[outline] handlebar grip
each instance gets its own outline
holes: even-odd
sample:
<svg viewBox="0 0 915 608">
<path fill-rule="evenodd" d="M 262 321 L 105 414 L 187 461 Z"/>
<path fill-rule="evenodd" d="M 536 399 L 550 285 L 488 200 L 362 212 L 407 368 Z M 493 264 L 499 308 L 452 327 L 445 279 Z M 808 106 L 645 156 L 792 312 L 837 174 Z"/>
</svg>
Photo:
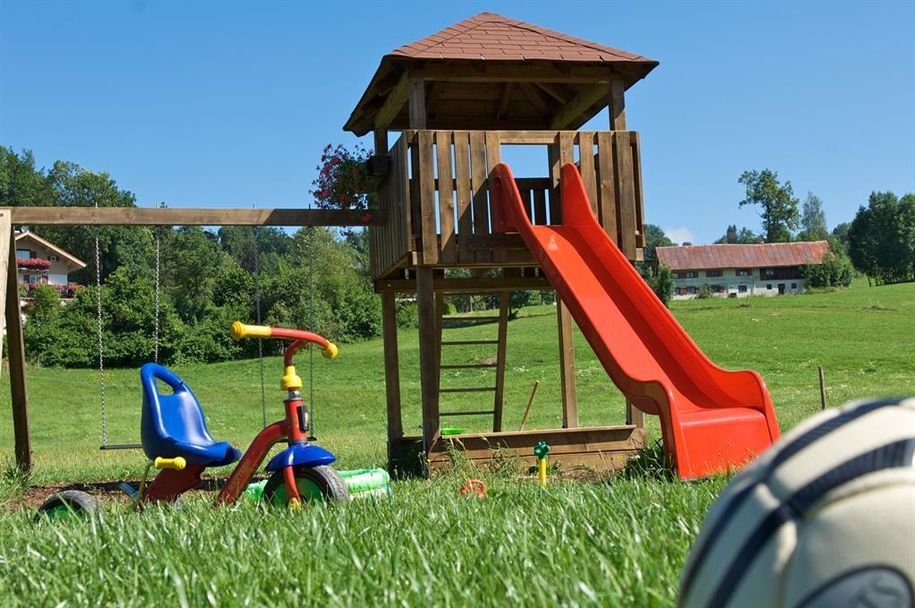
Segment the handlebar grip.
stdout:
<svg viewBox="0 0 915 608">
<path fill-rule="evenodd" d="M 170 458 L 156 457 L 153 464 L 156 469 L 166 469 L 183 470 L 186 466 L 186 462 L 185 458 L 178 456 L 180 457 Z"/>
<path fill-rule="evenodd" d="M 328 346 L 321 351 L 322 356 L 328 359 L 333 359 L 337 357 L 338 353 L 338 347 L 333 343 L 328 341 Z"/>
<path fill-rule="evenodd" d="M 267 326 L 249 325 L 244 324 L 239 321 L 234 321 L 231 326 L 231 334 L 234 340 L 239 340 L 248 337 L 268 338 L 272 336 L 272 328 Z"/>
</svg>

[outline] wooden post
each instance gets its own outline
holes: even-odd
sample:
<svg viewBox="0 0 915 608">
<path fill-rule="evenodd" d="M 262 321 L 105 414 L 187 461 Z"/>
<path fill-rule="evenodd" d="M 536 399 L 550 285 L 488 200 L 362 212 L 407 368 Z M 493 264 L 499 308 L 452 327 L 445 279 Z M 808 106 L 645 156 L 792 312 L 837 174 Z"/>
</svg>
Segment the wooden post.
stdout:
<svg viewBox="0 0 915 608">
<path fill-rule="evenodd" d="M 387 129 L 374 129 L 374 155 L 380 157 L 389 155 L 388 133 Z"/>
<path fill-rule="evenodd" d="M 818 373 L 820 396 L 821 406 L 821 410 L 826 410 L 826 399 L 825 382 L 824 371 L 822 366 L 818 366 Z"/>
<path fill-rule="evenodd" d="M 616 79 L 611 81 L 609 106 L 608 106 L 610 118 L 610 128 L 614 131 L 626 131 L 625 103 L 624 95 L 625 91 L 625 84 L 622 80 Z"/>
<path fill-rule="evenodd" d="M 639 428 L 644 428 L 644 413 L 639 409 L 627 398 L 626 401 L 626 424 L 634 425 Z"/>
<path fill-rule="evenodd" d="M 418 308 L 420 370 L 423 426 L 423 449 L 428 454 L 439 431 L 440 422 L 438 397 L 439 379 L 437 325 L 433 284 L 433 269 L 429 267 L 417 267 L 416 272 L 417 304 Z"/>
<path fill-rule="evenodd" d="M 574 428 L 578 426 L 577 397 L 575 374 L 575 363 L 571 314 L 556 293 L 557 319 L 560 356 L 560 372 L 563 428 Z M 560 173 L 563 162 L 571 162 L 575 159 L 565 158 L 569 151 L 563 149 L 567 139 L 560 135 L 548 149 L 551 182 L 550 205 L 550 223 L 555 224 L 561 223 L 561 194 Z"/>
<path fill-rule="evenodd" d="M 9 251 L 13 238 L 11 235 L 11 224 L 10 219 L 11 213 L 9 209 L 0 209 L 0 301 L 5 302 L 6 291 L 7 287 L 7 274 L 9 266 Z M 0 361 L 2 361 L 3 349 L 2 340 L 5 330 L 5 315 L 0 315 Z M 0 365 L 0 371 L 2 371 L 2 365 Z"/>
<path fill-rule="evenodd" d="M 422 78 L 411 77 L 409 80 L 408 97 L 408 105 L 409 125 L 411 129 L 425 129 L 427 124 L 426 109 L 425 82 Z"/>
<path fill-rule="evenodd" d="M 384 350 L 387 417 L 388 453 L 389 462 L 391 461 L 393 448 L 403 435 L 401 397 L 400 389 L 396 307 L 395 292 L 387 291 L 381 294 L 382 302 L 383 346 Z"/>
<path fill-rule="evenodd" d="M 0 219 L 0 228 L 6 236 L 8 249 L 5 311 L 8 346 L 8 356 L 12 403 L 16 463 L 20 470 L 26 473 L 31 471 L 31 444 L 29 426 L 25 363 L 25 349 L 18 286 L 18 280 L 16 262 L 15 236 L 10 225 L 10 216 L 7 211 Z"/>
<path fill-rule="evenodd" d="M 507 338 L 507 326 L 510 309 L 510 292 L 504 290 L 500 295 L 500 306 L 497 345 L 497 363 L 495 385 L 493 426 L 493 432 L 500 432 L 502 428 L 502 423 L 504 403 L 504 381 L 506 362 Z"/>
<path fill-rule="evenodd" d="M 563 428 L 578 428 L 577 397 L 575 371 L 575 361 L 572 328 L 572 319 L 569 311 L 559 298 L 557 293 L 557 314 L 560 355 L 560 371 L 562 406 L 562 422 Z"/>
</svg>

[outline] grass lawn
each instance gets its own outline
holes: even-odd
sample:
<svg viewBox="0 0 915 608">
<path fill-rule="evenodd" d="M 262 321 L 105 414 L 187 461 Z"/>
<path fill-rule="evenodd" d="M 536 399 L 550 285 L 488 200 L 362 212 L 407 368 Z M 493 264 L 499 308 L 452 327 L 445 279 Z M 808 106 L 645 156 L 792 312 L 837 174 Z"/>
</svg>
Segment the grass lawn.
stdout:
<svg viewBox="0 0 915 608">
<path fill-rule="evenodd" d="M 21 505 L 22 483 L 11 473 L 12 439 L 9 407 L 0 413 L 0 604 L 223 604 L 236 603 L 290 605 L 308 600 L 331 605 L 490 605 L 511 602 L 649 606 L 672 604 L 686 551 L 724 479 L 685 483 L 635 473 L 600 484 L 556 483 L 545 492 L 514 475 L 490 476 L 491 498 L 478 502 L 461 500 L 455 492 L 463 477 L 457 473 L 431 481 L 397 482 L 392 500 L 334 507 L 310 506 L 298 514 L 267 513 L 245 504 L 234 510 L 210 510 L 204 497 L 191 497 L 185 509 L 151 509 L 142 514 L 125 513 L 120 504 L 108 505 L 101 521 L 35 526 Z M 861 283 L 838 293 L 736 300 L 698 300 L 673 304 L 675 315 L 709 356 L 725 368 L 751 368 L 760 372 L 770 388 L 783 431 L 820 408 L 816 365 L 825 367 L 829 405 L 864 396 L 915 393 L 915 284 L 869 288 Z M 35 470 L 28 483 L 34 485 L 140 476 L 144 463 L 140 452 L 100 452 L 97 371 L 29 368 L 29 389 Z M 337 453 L 341 469 L 385 464 L 383 367 L 380 340 L 343 346 L 337 361 L 315 358 L 316 431 L 321 444 Z M 555 312 L 552 307 L 527 308 L 509 327 L 505 427 L 518 423 L 534 380 L 541 383 L 527 428 L 560 426 Z M 244 446 L 262 425 L 259 373 L 257 360 L 177 368 L 202 401 L 214 436 Z M 623 420 L 623 402 L 580 335 L 575 338 L 581 424 L 615 423 Z M 106 370 L 108 437 L 110 443 L 136 442 L 141 395 L 137 370 Z M 419 433 L 419 387 L 416 330 L 400 333 L 405 429 Z M 266 360 L 268 419 L 281 416 L 280 359 Z M 442 386 L 486 386 L 487 369 L 445 373 Z M 491 357 L 489 347 L 473 347 L 445 353 L 456 362 Z M 495 334 L 495 326 L 449 330 L 464 338 Z M 465 394 L 442 408 L 478 407 Z M 486 428 L 487 419 L 460 421 L 469 430 Z M 10 403 L 5 379 L 0 390 Z"/>
</svg>

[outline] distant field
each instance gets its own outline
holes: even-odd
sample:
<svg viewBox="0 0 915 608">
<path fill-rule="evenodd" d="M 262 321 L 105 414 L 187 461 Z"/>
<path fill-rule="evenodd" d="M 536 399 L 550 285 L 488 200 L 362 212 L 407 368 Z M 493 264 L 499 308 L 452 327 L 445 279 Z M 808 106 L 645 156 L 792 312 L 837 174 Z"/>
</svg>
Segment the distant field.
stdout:
<svg viewBox="0 0 915 608">
<path fill-rule="evenodd" d="M 213 512 L 198 500 L 182 511 L 157 510 L 135 517 L 112 505 L 101 524 L 33 527 L 16 506 L 21 487 L 8 471 L 13 449 L 9 406 L 0 412 L 0 565 L 0 597 L 5 604 L 103 603 L 218 604 L 249 599 L 254 604 L 299 604 L 293 593 L 307 593 L 310 601 L 336 605 L 389 603 L 486 604 L 523 601 L 541 605 L 562 599 L 583 605 L 671 605 L 685 553 L 723 479 L 686 484 L 643 476 L 593 485 L 562 483 L 542 492 L 527 481 L 509 477 L 490 478 L 495 495 L 480 504 L 457 499 L 458 477 L 395 484 L 395 498 L 382 504 L 308 509 L 297 515 L 265 514 L 253 508 Z M 858 282 L 852 289 L 834 293 L 782 297 L 676 302 L 673 312 L 711 359 L 726 368 L 759 370 L 769 386 L 783 430 L 818 410 L 817 364 L 825 367 L 829 405 L 860 397 L 915 392 L 915 284 L 870 288 Z M 141 452 L 100 452 L 97 371 L 30 368 L 28 379 L 35 462 L 32 485 L 138 476 L 144 467 Z M 340 358 L 330 362 L 316 356 L 314 372 L 318 440 L 338 455 L 342 469 L 385 464 L 383 369 L 380 340 L 341 346 Z M 527 308 L 509 326 L 505 427 L 517 425 L 534 380 L 542 382 L 527 428 L 556 427 L 560 422 L 555 313 L 552 307 Z M 177 368 L 201 399 L 213 434 L 243 447 L 261 426 L 259 370 L 257 360 Z M 623 420 L 623 401 L 579 334 L 576 356 L 581 424 L 614 423 Z M 136 441 L 141 394 L 136 370 L 106 370 L 109 443 Z M 419 432 L 419 388 L 416 330 L 400 331 L 405 428 Z M 266 360 L 268 419 L 281 416 L 280 358 Z M 486 371 L 444 375 L 443 386 L 486 385 Z M 485 346 L 447 354 L 463 361 L 493 356 Z M 496 332 L 494 325 L 453 331 L 467 338 Z M 487 421 L 481 418 L 462 425 L 483 430 Z M 5 376 L 0 391 L 9 404 Z M 243 554 L 237 567 L 231 552 Z"/>
</svg>

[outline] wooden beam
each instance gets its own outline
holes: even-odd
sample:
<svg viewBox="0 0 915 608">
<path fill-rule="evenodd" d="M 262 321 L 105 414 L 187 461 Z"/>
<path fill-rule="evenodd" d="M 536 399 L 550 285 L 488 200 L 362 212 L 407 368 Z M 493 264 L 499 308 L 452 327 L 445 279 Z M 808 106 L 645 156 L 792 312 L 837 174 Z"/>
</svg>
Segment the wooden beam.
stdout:
<svg viewBox="0 0 915 608">
<path fill-rule="evenodd" d="M 626 424 L 630 424 L 635 426 L 638 428 L 644 428 L 644 413 L 636 407 L 634 403 L 627 398 L 626 401 Z"/>
<path fill-rule="evenodd" d="M 501 120 L 506 114 L 511 99 L 512 89 L 515 87 L 514 83 L 508 82 L 504 86 L 498 109 L 496 115 L 496 120 Z"/>
<path fill-rule="evenodd" d="M 599 84 L 580 91 L 575 97 L 563 106 L 553 117 L 551 121 L 551 129 L 565 129 L 576 125 L 577 120 L 590 108 L 596 103 L 605 99 L 611 89 L 611 84 Z"/>
<path fill-rule="evenodd" d="M 400 386 L 396 307 L 394 292 L 386 292 L 381 294 L 382 300 L 382 316 L 386 395 L 388 448 L 388 457 L 390 462 L 392 457 L 391 448 L 403 435 L 401 396 Z"/>
<path fill-rule="evenodd" d="M 562 408 L 562 428 L 573 428 L 578 427 L 577 398 L 575 368 L 575 361 L 571 314 L 563 302 L 557 297 L 557 313 L 560 353 L 560 369 Z"/>
<path fill-rule="evenodd" d="M 458 450 L 463 458 L 479 465 L 499 459 L 503 462 L 507 454 L 518 458 L 524 467 L 536 463 L 532 448 L 540 441 L 546 441 L 551 447 L 550 462 L 570 469 L 577 465 L 586 466 L 598 471 L 610 471 L 620 469 L 646 445 L 646 435 L 644 430 L 631 426 L 615 426 L 568 429 L 553 429 L 526 431 L 511 431 L 495 433 L 468 433 L 455 436 L 444 436 L 433 447 L 428 466 L 433 469 L 444 469 L 455 464 L 450 452 Z"/>
<path fill-rule="evenodd" d="M 388 130 L 384 128 L 376 128 L 373 133 L 374 148 L 372 153 L 376 156 L 389 156 Z"/>
<path fill-rule="evenodd" d="M 410 129 L 425 129 L 427 124 L 427 111 L 425 89 L 425 81 L 421 78 L 410 76 L 408 82 L 409 82 L 408 93 L 408 103 L 409 125 Z"/>
<path fill-rule="evenodd" d="M 28 405 L 25 364 L 25 351 L 16 266 L 15 236 L 7 220 L 5 232 L 9 240 L 5 308 L 9 369 L 14 433 L 15 455 L 16 463 L 20 470 L 27 473 L 31 470 L 31 444 L 28 414 Z"/>
<path fill-rule="evenodd" d="M 12 242 L 14 242 L 11 237 L 12 233 L 11 215 L 8 209 L 0 209 L 0 302 L 5 302 L 7 287 L 8 272 L 10 267 L 9 260 L 9 250 Z M 5 335 L 5 315 L 0 315 L 0 361 L 2 361 L 3 349 L 3 345 L 2 336 Z M 16 266 L 14 268 L 13 272 L 17 272 Z M 2 371 L 2 365 L 0 365 L 0 371 Z"/>
<path fill-rule="evenodd" d="M 439 346 L 436 329 L 437 325 L 435 305 L 435 295 L 433 285 L 433 269 L 429 267 L 418 267 L 416 271 L 417 299 L 419 334 L 419 347 L 423 437 L 424 450 L 428 453 L 438 434 L 440 425 L 438 392 L 439 386 Z"/>
<path fill-rule="evenodd" d="M 621 80 L 613 80 L 610 86 L 609 112 L 610 116 L 610 128 L 614 131 L 626 131 L 625 102 L 624 96 L 625 90 L 625 83 Z"/>
<path fill-rule="evenodd" d="M 542 90 L 561 104 L 565 104 L 570 101 L 571 97 L 560 85 L 552 83 L 537 82 L 533 84 Z"/>
<path fill-rule="evenodd" d="M 12 224 L 17 225 L 87 225 L 206 226 L 354 226 L 383 225 L 386 220 L 386 211 L 378 209 L 345 211 L 308 209 L 251 209 L 195 208 L 59 207 L 12 207 Z"/>
<path fill-rule="evenodd" d="M 544 115 L 552 114 L 550 108 L 540 92 L 529 82 L 522 82 L 518 86 L 530 102 L 534 105 L 536 109 Z"/>
<path fill-rule="evenodd" d="M 550 289 L 552 285 L 543 277 L 504 277 L 502 278 L 446 278 L 434 280 L 433 288 L 437 291 L 455 294 L 482 293 L 523 290 Z M 382 279 L 375 281 L 375 290 L 379 292 L 411 293 L 417 291 L 417 281 L 406 279 Z"/>
<path fill-rule="evenodd" d="M 386 129 L 400 112 L 407 101 L 410 87 L 409 72 L 404 72 L 395 85 L 388 94 L 383 105 L 374 116 L 374 129 Z"/>
<path fill-rule="evenodd" d="M 493 432 L 502 432 L 502 424 L 504 400 L 504 381 L 506 362 L 508 319 L 510 312 L 510 292 L 504 291 L 500 295 L 500 306 L 498 331 L 497 360 L 493 418 Z"/>
</svg>

